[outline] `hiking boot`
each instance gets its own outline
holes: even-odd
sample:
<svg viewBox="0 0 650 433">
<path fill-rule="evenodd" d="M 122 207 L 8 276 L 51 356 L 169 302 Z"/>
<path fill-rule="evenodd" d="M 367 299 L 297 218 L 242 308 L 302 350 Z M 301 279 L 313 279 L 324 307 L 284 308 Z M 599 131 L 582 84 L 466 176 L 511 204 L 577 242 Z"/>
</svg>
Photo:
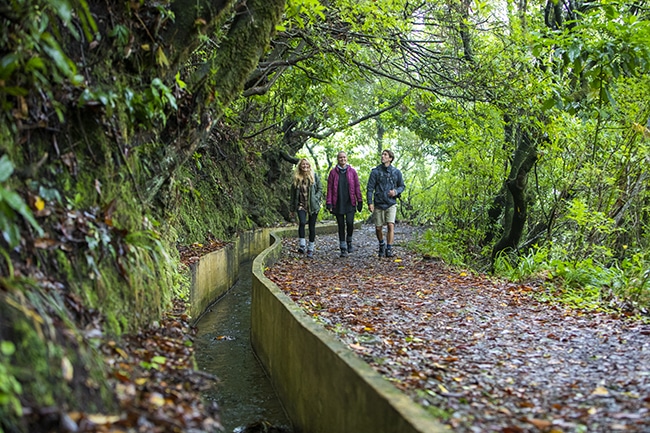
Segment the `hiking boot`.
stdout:
<svg viewBox="0 0 650 433">
<path fill-rule="evenodd" d="M 384 257 L 386 252 L 386 246 L 384 243 L 380 243 L 382 244 L 379 244 L 378 257 Z"/>
<path fill-rule="evenodd" d="M 348 255 L 348 250 L 345 248 L 341 248 L 340 253 L 340 257 L 342 258 L 346 258 Z"/>
<path fill-rule="evenodd" d="M 347 249 L 348 253 L 350 253 L 354 252 L 355 248 L 354 249 L 353 245 L 351 241 L 348 241 L 347 244 Z"/>
<path fill-rule="evenodd" d="M 303 254 L 305 253 L 305 248 L 304 246 L 300 246 L 297 251 L 298 253 Z"/>
<path fill-rule="evenodd" d="M 306 257 L 309 258 L 313 258 L 313 250 L 307 250 L 307 252 Z"/>
<path fill-rule="evenodd" d="M 394 255 L 393 251 L 391 247 L 387 247 L 385 251 L 385 257 L 390 258 L 390 257 L 394 257 Z"/>
</svg>

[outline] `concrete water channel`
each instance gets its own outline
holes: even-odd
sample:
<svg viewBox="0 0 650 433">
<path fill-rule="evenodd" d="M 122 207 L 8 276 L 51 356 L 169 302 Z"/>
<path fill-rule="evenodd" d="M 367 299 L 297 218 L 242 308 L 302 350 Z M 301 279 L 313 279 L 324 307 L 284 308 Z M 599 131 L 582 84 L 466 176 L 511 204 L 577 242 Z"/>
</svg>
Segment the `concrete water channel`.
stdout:
<svg viewBox="0 0 650 433">
<path fill-rule="evenodd" d="M 217 403 L 220 409 L 221 422 L 226 432 L 238 432 L 253 424 L 266 422 L 288 433 L 291 431 L 290 423 L 270 381 L 253 352 L 250 341 L 251 319 L 251 290 L 252 286 L 251 271 L 252 261 L 240 263 L 239 280 L 202 315 L 196 325 L 198 330 L 195 342 L 195 356 L 198 368 L 217 377 L 219 381 L 215 387 L 204 393 L 204 398 Z"/>
<path fill-rule="evenodd" d="M 221 408 L 223 424 L 226 432 L 238 433 L 247 425 L 265 421 L 283 430 L 289 424 L 295 433 L 441 433 L 450 431 L 422 408 L 382 377 L 346 346 L 309 316 L 264 275 L 264 269 L 272 266 L 281 256 L 281 236 L 295 236 L 296 228 L 262 229 L 241 234 L 234 242 L 223 249 L 210 253 L 191 266 L 190 313 L 197 321 L 199 331 L 195 354 L 199 368 L 218 377 L 221 382 L 206 397 L 216 402 Z M 336 233 L 336 224 L 317 226 L 317 235 Z M 266 428 L 248 431 L 279 431 Z"/>
</svg>

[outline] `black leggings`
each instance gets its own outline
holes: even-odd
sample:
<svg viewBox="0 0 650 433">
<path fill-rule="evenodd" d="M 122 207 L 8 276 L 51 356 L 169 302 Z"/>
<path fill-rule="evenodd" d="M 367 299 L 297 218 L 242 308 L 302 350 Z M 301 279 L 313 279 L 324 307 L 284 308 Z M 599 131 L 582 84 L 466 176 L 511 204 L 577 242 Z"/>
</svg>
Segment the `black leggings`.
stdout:
<svg viewBox="0 0 650 433">
<path fill-rule="evenodd" d="M 298 230 L 299 232 L 299 238 L 305 238 L 305 226 L 308 222 L 309 228 L 309 242 L 315 242 L 315 227 L 318 213 L 314 213 L 310 214 L 307 223 L 307 212 L 304 210 L 298 210 L 299 226 Z"/>
<path fill-rule="evenodd" d="M 351 238 L 353 233 L 354 225 L 354 218 L 355 212 L 353 211 L 346 214 L 336 214 L 336 217 L 338 226 L 339 242 L 346 242 L 346 227 L 347 229 L 347 238 Z"/>
</svg>

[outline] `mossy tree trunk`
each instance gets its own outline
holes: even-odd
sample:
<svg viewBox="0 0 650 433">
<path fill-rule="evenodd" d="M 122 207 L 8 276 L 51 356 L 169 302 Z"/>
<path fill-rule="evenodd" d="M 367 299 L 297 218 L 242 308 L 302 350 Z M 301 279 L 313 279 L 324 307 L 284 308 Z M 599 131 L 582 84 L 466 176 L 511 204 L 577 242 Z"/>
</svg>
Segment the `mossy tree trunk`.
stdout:
<svg viewBox="0 0 650 433">
<path fill-rule="evenodd" d="M 492 255 L 493 260 L 500 252 L 516 249 L 523 235 L 527 217 L 526 188 L 529 173 L 537 159 L 537 150 L 535 142 L 532 138 L 530 132 L 524 128 L 516 130 L 511 136 L 515 141 L 515 148 L 512 159 L 510 172 L 494 202 L 494 206 L 491 210 L 491 217 L 495 216 L 500 205 L 502 221 L 502 235 L 493 248 Z"/>
</svg>

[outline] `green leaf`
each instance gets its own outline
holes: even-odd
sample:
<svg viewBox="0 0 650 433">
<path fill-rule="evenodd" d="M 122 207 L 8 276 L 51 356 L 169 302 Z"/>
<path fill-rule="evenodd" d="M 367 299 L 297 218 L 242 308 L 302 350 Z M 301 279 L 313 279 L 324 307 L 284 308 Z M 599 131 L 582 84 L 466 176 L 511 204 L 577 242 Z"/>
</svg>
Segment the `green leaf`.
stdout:
<svg viewBox="0 0 650 433">
<path fill-rule="evenodd" d="M 7 80 L 19 64 L 19 56 L 15 53 L 9 53 L 0 59 L 0 79 Z"/>
<path fill-rule="evenodd" d="M 128 28 L 123 25 L 118 24 L 107 34 L 111 37 L 115 37 L 117 40 L 118 46 L 123 47 L 128 43 L 129 37 L 129 32 Z"/>
<path fill-rule="evenodd" d="M 2 202 L 2 198 L 0 196 L 0 230 L 6 242 L 9 244 L 10 248 L 16 247 L 20 241 L 20 234 L 17 226 L 14 220 L 14 213 L 6 203 Z M 0 194 L 4 190 L 0 187 Z"/>
<path fill-rule="evenodd" d="M 45 62 L 42 58 L 38 56 L 33 56 L 35 57 L 30 58 L 25 67 L 25 70 L 28 72 L 35 70 L 45 70 L 46 66 Z"/>
<path fill-rule="evenodd" d="M 575 43 L 569 47 L 568 52 L 568 56 L 570 61 L 572 62 L 577 58 L 579 57 L 582 51 L 582 45 L 578 43 Z"/>
<path fill-rule="evenodd" d="M 575 59 L 573 63 L 573 70 L 574 74 L 579 74 L 582 72 L 583 68 L 583 63 L 581 58 L 579 57 Z"/>
<path fill-rule="evenodd" d="M 65 0 L 49 0 L 51 5 L 54 10 L 64 23 L 66 26 L 70 23 L 72 15 L 72 8 L 69 2 Z"/>
<path fill-rule="evenodd" d="M 72 75 L 73 71 L 67 57 L 51 34 L 47 33 L 43 33 L 42 38 L 46 44 L 43 45 L 43 49 L 54 62 L 58 70 L 62 72 L 66 76 Z"/>
<path fill-rule="evenodd" d="M 92 36 L 98 34 L 98 28 L 96 23 L 85 0 L 77 0 L 80 9 L 83 12 L 79 15 L 81 20 L 83 29 L 86 37 L 89 41 L 96 39 Z"/>
<path fill-rule="evenodd" d="M 76 74 L 78 75 L 74 75 L 71 79 L 71 84 L 75 86 L 79 86 L 83 84 L 85 81 L 85 77 L 82 75 Z"/>
<path fill-rule="evenodd" d="M 177 72 L 175 76 L 175 78 L 176 82 L 180 89 L 186 89 L 187 85 L 186 84 L 180 77 L 180 72 Z"/>
<path fill-rule="evenodd" d="M 547 111 L 555 107 L 556 105 L 556 100 L 553 98 L 549 98 L 543 103 L 542 108 L 543 111 Z"/>
<path fill-rule="evenodd" d="M 5 201 L 13 210 L 17 212 L 27 220 L 33 228 L 37 231 L 39 235 L 43 235 L 43 231 L 39 224 L 37 223 L 32 214 L 30 209 L 27 206 L 21 197 L 16 193 L 12 191 L 0 187 L 0 200 Z"/>
<path fill-rule="evenodd" d="M 604 94 L 605 98 L 613 108 L 614 107 L 616 106 L 616 103 L 614 99 L 611 94 L 608 86 L 604 86 L 603 89 Z"/>
<path fill-rule="evenodd" d="M 1 341 L 0 344 L 0 353 L 1 353 L 6 356 L 10 356 L 14 354 L 16 349 L 14 343 L 10 341 Z"/>
<path fill-rule="evenodd" d="M 0 159 L 0 182 L 4 182 L 13 174 L 14 168 L 13 163 L 9 159 L 7 155 L 3 155 Z"/>
<path fill-rule="evenodd" d="M 152 358 L 152 362 L 158 364 L 165 364 L 167 360 L 164 356 L 155 356 Z"/>
<path fill-rule="evenodd" d="M 10 87 L 5 87 L 4 86 L 3 91 L 10 95 L 15 96 L 26 96 L 28 93 L 27 89 L 26 89 L 22 87 L 12 86 Z"/>
</svg>

